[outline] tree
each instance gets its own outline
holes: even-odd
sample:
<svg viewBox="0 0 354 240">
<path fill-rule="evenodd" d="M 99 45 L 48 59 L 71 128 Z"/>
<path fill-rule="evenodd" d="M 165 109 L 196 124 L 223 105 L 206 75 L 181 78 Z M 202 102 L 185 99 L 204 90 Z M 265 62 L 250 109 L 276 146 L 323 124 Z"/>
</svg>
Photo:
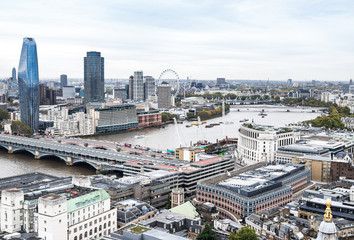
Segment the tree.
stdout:
<svg viewBox="0 0 354 240">
<path fill-rule="evenodd" d="M 7 120 L 9 117 L 8 111 L 6 110 L 0 109 L 0 121 Z"/>
<path fill-rule="evenodd" d="M 23 135 L 28 136 L 28 137 L 32 135 L 32 130 L 26 123 L 19 121 L 12 121 L 11 126 L 12 132 L 15 134 L 19 134 Z"/>
<path fill-rule="evenodd" d="M 206 223 L 206 224 L 202 232 L 197 236 L 196 240 L 213 240 L 217 239 L 215 237 L 215 233 L 209 224 L 210 223 Z"/>
<path fill-rule="evenodd" d="M 255 231 L 247 226 L 244 226 L 246 227 L 242 227 L 237 233 L 231 233 L 229 236 L 228 240 L 258 240 L 257 233 L 256 235 Z"/>
<path fill-rule="evenodd" d="M 171 196 L 169 193 L 167 200 L 166 206 L 165 207 L 166 209 L 170 209 L 171 207 Z"/>
</svg>

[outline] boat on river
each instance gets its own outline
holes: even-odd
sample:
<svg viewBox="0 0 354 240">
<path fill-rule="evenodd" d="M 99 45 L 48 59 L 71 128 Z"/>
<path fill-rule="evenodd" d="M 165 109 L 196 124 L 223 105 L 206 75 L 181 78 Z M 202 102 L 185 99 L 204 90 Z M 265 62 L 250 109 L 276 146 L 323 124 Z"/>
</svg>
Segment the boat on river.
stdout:
<svg viewBox="0 0 354 240">
<path fill-rule="evenodd" d="M 133 137 L 136 139 L 141 139 L 145 137 L 143 134 L 138 134 Z"/>
<path fill-rule="evenodd" d="M 268 115 L 263 108 L 260 113 L 258 115 L 262 117 L 263 118 Z"/>
</svg>

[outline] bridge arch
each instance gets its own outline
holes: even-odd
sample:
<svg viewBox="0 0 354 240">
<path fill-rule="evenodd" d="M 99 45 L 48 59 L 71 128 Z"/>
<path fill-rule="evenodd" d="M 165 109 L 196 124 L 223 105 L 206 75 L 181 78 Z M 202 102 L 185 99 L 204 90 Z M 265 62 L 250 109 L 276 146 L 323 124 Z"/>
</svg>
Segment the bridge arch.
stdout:
<svg viewBox="0 0 354 240">
<path fill-rule="evenodd" d="M 37 156 L 36 155 L 35 151 L 30 150 L 23 148 L 14 148 L 13 151 L 13 153 L 19 153 L 26 152 L 32 154 L 33 156 Z"/>
<path fill-rule="evenodd" d="M 97 170 L 98 169 L 97 164 L 95 164 L 91 162 L 83 160 L 74 160 L 73 163 L 73 165 L 81 164 L 85 164 L 88 165 L 93 168 Z"/>
<path fill-rule="evenodd" d="M 68 160 L 66 159 L 68 158 L 59 155 L 49 154 L 40 154 L 40 159 L 48 158 L 53 157 L 61 160 L 65 162 L 66 164 Z"/>
<path fill-rule="evenodd" d="M 5 148 L 3 149 L 9 150 L 9 147 L 5 145 L 0 144 L 0 148 Z"/>
</svg>

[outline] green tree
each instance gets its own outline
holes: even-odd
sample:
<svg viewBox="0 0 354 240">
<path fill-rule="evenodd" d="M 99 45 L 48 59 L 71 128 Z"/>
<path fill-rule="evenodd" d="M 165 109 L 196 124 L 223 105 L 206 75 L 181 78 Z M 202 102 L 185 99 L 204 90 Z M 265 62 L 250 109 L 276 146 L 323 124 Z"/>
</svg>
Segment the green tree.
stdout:
<svg viewBox="0 0 354 240">
<path fill-rule="evenodd" d="M 177 115 L 176 114 L 172 114 L 167 112 L 162 112 L 161 114 L 162 118 L 162 122 L 166 122 L 172 120 L 174 119 L 172 118 L 177 118 Z"/>
<path fill-rule="evenodd" d="M 9 117 L 8 111 L 6 110 L 0 109 L 0 121 L 7 120 Z"/>
<path fill-rule="evenodd" d="M 210 223 L 206 223 L 206 224 L 202 232 L 197 236 L 196 240 L 213 240 L 217 239 L 215 237 L 215 233 L 209 224 Z"/>
<path fill-rule="evenodd" d="M 229 236 L 228 240 L 258 240 L 257 233 L 256 235 L 255 231 L 247 226 L 244 226 L 246 227 L 242 227 L 237 233 L 231 233 Z"/>
<path fill-rule="evenodd" d="M 27 137 L 32 136 L 32 130 L 26 123 L 19 121 L 12 121 L 11 125 L 11 129 L 14 134 L 19 134 L 27 136 Z"/>
<path fill-rule="evenodd" d="M 171 194 L 169 194 L 167 200 L 165 208 L 168 209 L 172 208 L 171 207 Z"/>
</svg>

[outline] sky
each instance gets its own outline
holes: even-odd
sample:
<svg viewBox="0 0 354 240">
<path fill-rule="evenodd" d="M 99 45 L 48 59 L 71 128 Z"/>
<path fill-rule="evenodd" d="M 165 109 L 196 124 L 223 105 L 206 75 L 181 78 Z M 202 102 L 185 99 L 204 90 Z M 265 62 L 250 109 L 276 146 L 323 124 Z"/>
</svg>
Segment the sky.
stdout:
<svg viewBox="0 0 354 240">
<path fill-rule="evenodd" d="M 350 0 L 170 0 L 59 0 L 21 0 L 11 1 L 1 0 L 0 17 L 0 78 L 10 77 L 12 67 L 18 67 L 23 37 L 34 37 L 37 44 L 40 79 L 59 79 L 60 74 L 67 74 L 69 78 L 83 78 L 83 59 L 87 51 L 99 51 L 105 59 L 105 78 L 128 78 L 134 71 L 143 70 L 145 75 L 150 75 L 157 78 L 164 69 L 174 69 L 182 79 L 189 78 L 203 80 L 212 80 L 222 76 L 228 79 L 260 79 L 285 80 L 289 78 L 295 80 L 327 80 L 346 81 L 354 77 L 354 1 Z"/>
</svg>

